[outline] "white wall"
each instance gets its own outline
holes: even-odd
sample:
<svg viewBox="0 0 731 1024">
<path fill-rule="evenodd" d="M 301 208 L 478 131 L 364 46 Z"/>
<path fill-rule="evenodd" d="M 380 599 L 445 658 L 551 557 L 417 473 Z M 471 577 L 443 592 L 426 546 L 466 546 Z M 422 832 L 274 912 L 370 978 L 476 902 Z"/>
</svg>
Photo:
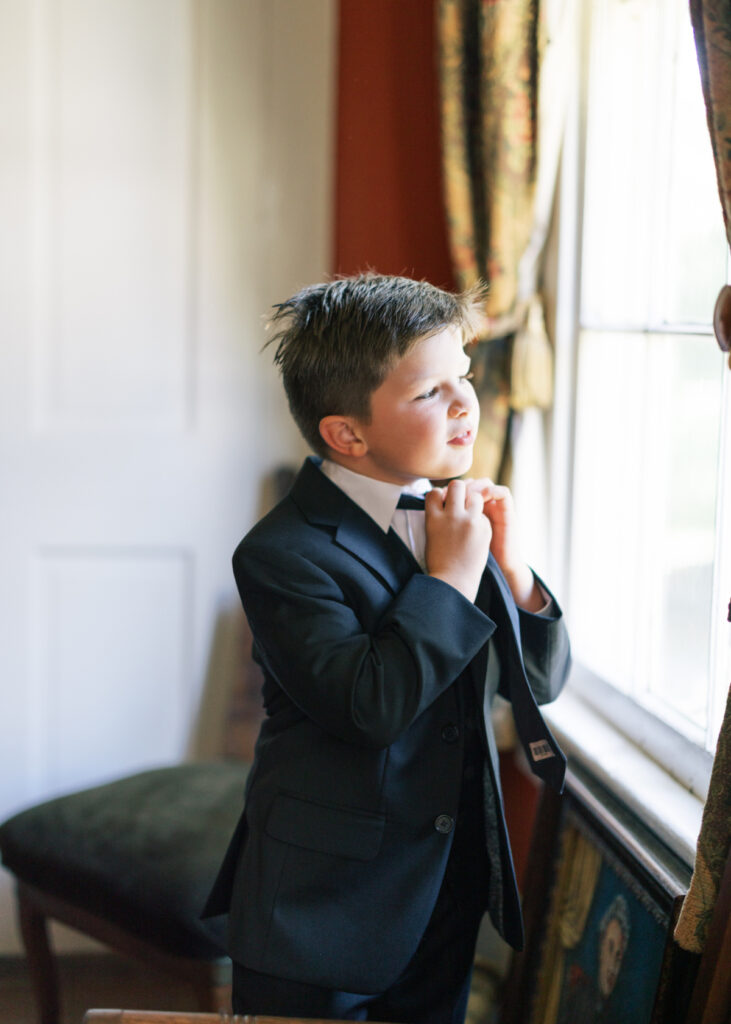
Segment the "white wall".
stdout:
<svg viewBox="0 0 731 1024">
<path fill-rule="evenodd" d="M 335 0 L 0 0 L 0 755 L 0 819 L 33 801 L 153 764 L 176 761 L 190 754 L 217 616 L 234 601 L 230 552 L 258 514 L 262 479 L 282 461 L 298 461 L 303 452 L 263 341 L 262 316 L 273 302 L 329 272 Z M 18 952 L 9 876 L 0 871 L 0 954 Z M 77 937 L 67 933 L 59 945 L 79 949 Z"/>
</svg>

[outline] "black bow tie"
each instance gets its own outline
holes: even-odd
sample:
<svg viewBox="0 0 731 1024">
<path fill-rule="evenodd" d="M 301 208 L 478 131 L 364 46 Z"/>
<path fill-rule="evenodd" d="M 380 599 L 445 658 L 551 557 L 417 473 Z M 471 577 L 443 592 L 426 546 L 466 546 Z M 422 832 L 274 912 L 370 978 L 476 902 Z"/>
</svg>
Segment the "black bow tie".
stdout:
<svg viewBox="0 0 731 1024">
<path fill-rule="evenodd" d="M 425 505 L 425 501 L 424 497 L 420 497 L 409 493 L 402 493 L 399 498 L 397 506 L 398 509 L 415 510 L 424 511 Z"/>
</svg>

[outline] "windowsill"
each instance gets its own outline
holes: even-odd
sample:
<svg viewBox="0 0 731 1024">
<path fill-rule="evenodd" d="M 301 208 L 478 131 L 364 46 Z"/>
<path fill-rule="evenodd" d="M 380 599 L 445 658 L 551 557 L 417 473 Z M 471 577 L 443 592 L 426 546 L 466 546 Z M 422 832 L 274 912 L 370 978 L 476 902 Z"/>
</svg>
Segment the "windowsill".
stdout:
<svg viewBox="0 0 731 1024">
<path fill-rule="evenodd" d="M 574 691 L 568 688 L 554 704 L 542 707 L 542 712 L 571 763 L 572 758 L 584 766 L 628 807 L 679 857 L 691 867 L 694 863 L 697 837 L 700 829 L 703 801 L 678 782 L 636 745 L 619 733 Z"/>
</svg>

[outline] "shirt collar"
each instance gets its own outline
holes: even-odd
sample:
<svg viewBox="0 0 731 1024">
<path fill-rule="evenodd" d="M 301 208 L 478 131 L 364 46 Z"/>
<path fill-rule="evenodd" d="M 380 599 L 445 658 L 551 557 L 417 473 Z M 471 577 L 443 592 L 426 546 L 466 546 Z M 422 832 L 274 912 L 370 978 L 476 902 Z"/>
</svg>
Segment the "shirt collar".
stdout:
<svg viewBox="0 0 731 1024">
<path fill-rule="evenodd" d="M 388 531 L 401 494 L 408 493 L 422 496 L 432 489 L 430 481 L 424 478 L 418 480 L 406 487 L 369 477 L 346 468 L 328 459 L 324 459 L 320 467 L 323 473 L 377 523 L 384 532 Z"/>
</svg>

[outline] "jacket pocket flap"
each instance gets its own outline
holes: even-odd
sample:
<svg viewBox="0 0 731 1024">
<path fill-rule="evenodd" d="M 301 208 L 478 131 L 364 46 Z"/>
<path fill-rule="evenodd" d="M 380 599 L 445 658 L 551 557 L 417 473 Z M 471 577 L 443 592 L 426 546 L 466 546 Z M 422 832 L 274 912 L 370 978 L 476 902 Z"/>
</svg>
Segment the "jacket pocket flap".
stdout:
<svg viewBox="0 0 731 1024">
<path fill-rule="evenodd" d="M 376 856 L 381 845 L 385 822 L 384 816 L 316 803 L 289 794 L 279 793 L 275 799 L 268 817 L 266 831 L 270 837 L 317 852 L 341 856 L 359 860 L 369 860 Z"/>
</svg>

